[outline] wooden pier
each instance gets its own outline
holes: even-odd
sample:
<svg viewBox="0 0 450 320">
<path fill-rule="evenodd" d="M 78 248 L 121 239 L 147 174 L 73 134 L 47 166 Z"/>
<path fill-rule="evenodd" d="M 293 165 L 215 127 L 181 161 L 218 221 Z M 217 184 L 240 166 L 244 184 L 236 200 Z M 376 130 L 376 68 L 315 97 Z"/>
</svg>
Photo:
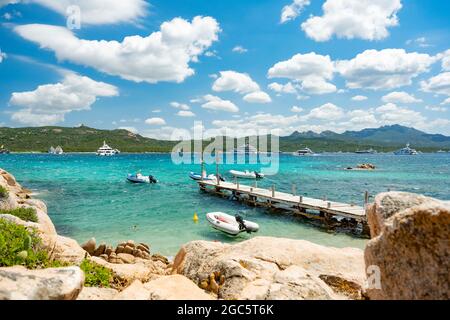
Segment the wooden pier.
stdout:
<svg viewBox="0 0 450 320">
<path fill-rule="evenodd" d="M 255 186 L 241 185 L 238 179 L 235 183 L 231 182 L 204 180 L 198 182 L 200 190 L 210 192 L 224 196 L 228 195 L 236 200 L 239 200 L 255 206 L 263 206 L 271 208 L 286 210 L 305 217 L 315 219 L 321 220 L 327 224 L 335 224 L 343 220 L 355 225 L 364 233 L 368 232 L 365 207 L 333 201 L 316 199 L 302 196 L 303 195 L 295 195 L 295 188 L 293 188 L 293 193 L 285 193 L 276 191 L 274 186 L 270 189 L 259 188 Z M 368 203 L 368 195 L 366 191 L 365 198 L 365 203 Z"/>
</svg>

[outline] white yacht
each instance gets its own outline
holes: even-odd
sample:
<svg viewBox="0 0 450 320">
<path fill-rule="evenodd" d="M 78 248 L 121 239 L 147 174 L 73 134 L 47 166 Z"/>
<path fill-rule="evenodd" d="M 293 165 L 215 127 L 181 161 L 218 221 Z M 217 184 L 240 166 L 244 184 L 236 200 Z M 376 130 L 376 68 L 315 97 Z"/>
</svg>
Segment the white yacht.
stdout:
<svg viewBox="0 0 450 320">
<path fill-rule="evenodd" d="M 306 147 L 305 148 L 298 150 L 294 152 L 294 155 L 301 156 L 315 155 L 314 154 L 314 153 L 310 148 Z"/>
<path fill-rule="evenodd" d="M 418 154 L 417 150 L 410 148 L 410 144 L 407 144 L 405 148 L 400 149 L 394 152 L 395 155 L 418 155 L 419 153 Z"/>
<path fill-rule="evenodd" d="M 243 154 L 254 154 L 258 153 L 258 149 L 253 146 L 249 144 L 246 144 L 234 149 L 235 154 L 236 153 Z"/>
<path fill-rule="evenodd" d="M 104 140 L 103 146 L 98 149 L 96 154 L 100 156 L 112 156 L 117 154 L 121 152 L 117 149 L 113 149 L 109 146 L 107 145 L 105 141 Z"/>
<path fill-rule="evenodd" d="M 64 153 L 64 152 L 61 146 L 57 146 L 55 149 L 53 146 L 51 146 L 48 151 L 49 155 L 50 154 L 60 155 Z"/>
</svg>

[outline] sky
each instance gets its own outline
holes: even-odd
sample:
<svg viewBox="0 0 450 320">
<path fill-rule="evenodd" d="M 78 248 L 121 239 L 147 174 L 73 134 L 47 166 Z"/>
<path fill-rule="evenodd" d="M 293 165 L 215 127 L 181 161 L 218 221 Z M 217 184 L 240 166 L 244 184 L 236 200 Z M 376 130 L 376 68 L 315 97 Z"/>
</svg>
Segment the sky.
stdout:
<svg viewBox="0 0 450 320">
<path fill-rule="evenodd" d="M 433 133 L 450 134 L 450 2 L 438 0 L 197 0 L 0 0 L 0 126 L 17 127 L 53 125 L 74 127 L 81 124 L 102 129 L 123 128 L 148 137 L 163 139 L 176 139 L 176 129 L 192 130 L 201 126 L 211 134 L 220 133 L 242 136 L 254 130 L 275 130 L 282 135 L 288 135 L 295 131 L 331 131 L 339 132 L 399 124 Z"/>
</svg>

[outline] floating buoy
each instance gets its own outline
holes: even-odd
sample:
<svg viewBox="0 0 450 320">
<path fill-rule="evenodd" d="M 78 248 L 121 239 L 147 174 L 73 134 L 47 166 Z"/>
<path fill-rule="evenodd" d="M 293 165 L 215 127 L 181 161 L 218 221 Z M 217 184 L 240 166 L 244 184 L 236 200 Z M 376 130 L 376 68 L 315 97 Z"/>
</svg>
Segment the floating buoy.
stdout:
<svg viewBox="0 0 450 320">
<path fill-rule="evenodd" d="M 197 223 L 199 219 L 197 213 L 194 213 L 193 220 L 196 224 Z"/>
</svg>

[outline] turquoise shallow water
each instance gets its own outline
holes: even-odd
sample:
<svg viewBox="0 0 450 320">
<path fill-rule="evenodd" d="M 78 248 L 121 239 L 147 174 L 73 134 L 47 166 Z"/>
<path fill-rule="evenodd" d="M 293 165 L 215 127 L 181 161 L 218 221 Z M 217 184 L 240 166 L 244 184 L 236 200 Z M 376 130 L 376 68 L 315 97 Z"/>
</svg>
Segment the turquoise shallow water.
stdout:
<svg viewBox="0 0 450 320">
<path fill-rule="evenodd" d="M 59 232 L 83 242 L 95 235 L 97 240 L 113 244 L 130 239 L 150 243 L 153 251 L 168 255 L 174 255 L 182 244 L 192 240 L 201 239 L 234 242 L 248 239 L 251 235 L 244 234 L 236 238 L 229 237 L 211 228 L 204 219 L 204 213 L 212 211 L 223 211 L 233 214 L 239 212 L 246 218 L 258 222 L 262 228 L 258 234 L 308 240 L 320 244 L 341 247 L 351 246 L 363 248 L 366 241 L 343 234 L 330 234 L 289 215 L 275 214 L 261 208 L 254 208 L 199 192 L 197 184 L 187 177 L 188 171 L 199 171 L 199 165 L 174 165 L 169 154 L 157 154 L 121 155 L 110 158 L 101 158 L 94 155 L 68 154 L 61 156 L 41 154 L 0 155 L 0 166 L 14 175 L 22 185 L 33 190 L 36 196 L 47 203 L 50 215 Z M 258 185 L 268 187 L 275 183 L 277 190 L 290 192 L 292 183 L 296 184 L 298 192 L 308 196 L 322 198 L 324 194 L 331 200 L 362 204 L 364 191 L 374 194 L 388 189 L 420 193 L 446 200 L 450 199 L 450 154 L 426 154 L 415 156 L 336 154 L 324 154 L 316 157 L 296 157 L 289 155 L 280 155 L 280 172 L 261 181 Z M 161 182 L 156 185 L 136 185 L 125 182 L 126 175 L 137 170 L 155 175 Z M 379 169 L 373 172 L 361 171 L 347 171 L 342 168 L 365 162 L 374 163 Z M 259 169 L 259 165 L 221 165 L 221 173 L 231 169 Z M 197 225 L 191 219 L 195 211 L 201 219 Z M 215 172 L 215 166 L 208 166 L 208 172 Z"/>
</svg>

